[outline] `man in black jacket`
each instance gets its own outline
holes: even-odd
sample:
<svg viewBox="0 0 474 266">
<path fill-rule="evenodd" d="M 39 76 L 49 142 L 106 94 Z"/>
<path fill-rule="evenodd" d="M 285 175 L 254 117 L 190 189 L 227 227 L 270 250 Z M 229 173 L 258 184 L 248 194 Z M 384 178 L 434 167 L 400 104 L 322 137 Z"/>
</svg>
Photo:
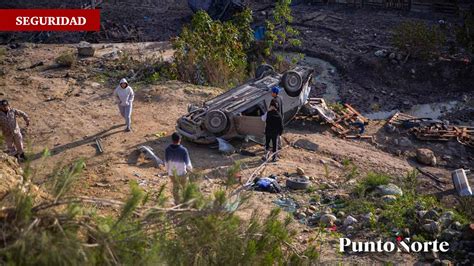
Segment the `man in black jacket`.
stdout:
<svg viewBox="0 0 474 266">
<path fill-rule="evenodd" d="M 277 161 L 276 153 L 278 146 L 278 141 L 279 136 L 283 133 L 283 120 L 279 110 L 278 102 L 276 100 L 272 100 L 269 106 L 268 112 L 261 119 L 266 122 L 265 129 L 265 137 L 266 141 L 265 146 L 266 154 L 264 160 L 268 160 L 269 151 L 270 147 L 270 142 L 272 142 L 272 150 L 273 154 L 272 159 L 273 162 Z"/>
</svg>

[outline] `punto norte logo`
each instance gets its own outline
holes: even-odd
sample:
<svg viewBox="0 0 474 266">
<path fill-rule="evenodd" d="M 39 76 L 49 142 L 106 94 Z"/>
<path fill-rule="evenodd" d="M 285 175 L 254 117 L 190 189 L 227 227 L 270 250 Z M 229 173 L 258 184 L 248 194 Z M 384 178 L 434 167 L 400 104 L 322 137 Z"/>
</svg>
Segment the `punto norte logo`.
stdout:
<svg viewBox="0 0 474 266">
<path fill-rule="evenodd" d="M 449 242 L 439 242 L 438 240 L 421 242 L 417 241 L 411 242 L 411 238 L 405 238 L 403 241 L 401 237 L 397 237 L 397 242 L 387 241 L 383 242 L 382 240 L 374 241 L 354 242 L 348 238 L 339 238 L 340 248 L 339 247 L 340 252 L 346 252 L 347 250 L 358 253 L 359 252 L 389 252 L 406 252 L 410 253 L 429 252 L 447 252 L 449 249 Z"/>
</svg>

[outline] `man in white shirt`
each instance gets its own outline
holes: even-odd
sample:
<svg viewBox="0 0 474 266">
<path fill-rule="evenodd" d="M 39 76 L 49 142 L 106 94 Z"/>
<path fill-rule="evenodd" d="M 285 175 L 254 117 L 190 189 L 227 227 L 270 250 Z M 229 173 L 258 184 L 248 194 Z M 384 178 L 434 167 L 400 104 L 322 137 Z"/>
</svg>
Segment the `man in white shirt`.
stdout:
<svg viewBox="0 0 474 266">
<path fill-rule="evenodd" d="M 119 86 L 117 86 L 114 92 L 114 94 L 121 116 L 125 118 L 126 126 L 126 127 L 125 131 L 130 132 L 131 130 L 131 119 L 132 111 L 133 107 L 134 95 L 133 89 L 129 86 L 127 81 L 124 77 L 120 82 Z"/>
</svg>

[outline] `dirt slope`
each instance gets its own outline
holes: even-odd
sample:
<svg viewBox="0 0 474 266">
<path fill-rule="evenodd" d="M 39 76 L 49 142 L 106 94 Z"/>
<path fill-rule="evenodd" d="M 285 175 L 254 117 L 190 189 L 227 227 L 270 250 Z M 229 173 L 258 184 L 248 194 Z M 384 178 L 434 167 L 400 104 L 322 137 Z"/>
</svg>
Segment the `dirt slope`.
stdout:
<svg viewBox="0 0 474 266">
<path fill-rule="evenodd" d="M 7 58 L 1 67 L 5 73 L 0 84 L 0 97 L 9 99 L 13 107 L 26 111 L 31 117 L 32 122 L 26 136 L 29 152 L 33 159 L 33 166 L 40 170 L 34 180 L 38 182 L 45 179 L 50 170 L 59 163 L 68 164 L 81 157 L 86 159 L 87 169 L 75 190 L 77 194 L 120 199 L 127 197 L 129 181 L 136 180 L 147 191 L 169 183 L 164 170 L 155 168 L 148 162 L 139 157 L 136 149 L 141 145 L 148 145 L 155 149 L 158 156 L 163 158 L 165 148 L 169 143 L 169 135 L 174 131 L 176 119 L 185 113 L 189 103 L 197 104 L 219 93 L 219 89 L 195 86 L 174 81 L 153 85 L 131 85 L 136 91 L 133 119 L 133 133 L 124 132 L 124 125 L 112 98 L 112 92 L 115 86 L 101 80 L 101 70 L 96 67 L 104 52 L 118 47 L 132 56 L 139 57 L 141 53 L 160 53 L 161 45 L 127 44 L 98 46 L 98 57 L 80 60 L 72 69 L 53 68 L 55 56 L 72 47 L 55 45 L 27 45 L 23 48 L 8 51 Z M 334 194 L 343 193 L 355 184 L 356 179 L 348 181 L 343 177 L 347 171 L 342 162 L 349 159 L 357 165 L 359 173 L 382 172 L 401 177 L 414 166 L 403 157 L 395 157 L 378 149 L 369 143 L 349 141 L 336 138 L 328 133 L 321 133 L 321 127 L 307 127 L 295 122 L 288 129 L 285 137 L 290 144 L 303 140 L 316 145 L 316 150 L 310 151 L 286 145 L 279 163 L 269 165 L 263 170 L 262 176 L 272 174 L 283 176 L 284 172 L 293 173 L 297 166 L 303 167 L 307 175 L 313 178 L 313 185 L 330 184 L 334 189 Z M 243 144 L 246 148 L 257 153 L 258 157 L 245 157 L 241 155 L 224 156 L 208 146 L 184 143 L 189 148 L 194 167 L 209 178 L 201 180 L 203 192 L 209 193 L 223 184 L 221 178 L 234 161 L 243 159 L 243 177 L 249 176 L 260 163 L 260 157 L 263 153 L 262 147 L 251 143 Z M 271 202 L 278 196 L 255 192 L 242 212 L 243 217 L 256 210 L 262 213 L 269 212 L 275 205 Z M 335 248 L 328 246 L 323 253 L 325 262 L 341 259 L 334 252 Z M 310 233 L 304 226 L 295 224 L 303 246 Z M 105 152 L 99 155 L 94 145 L 95 137 L 101 137 Z M 39 61 L 43 62 L 44 66 L 20 71 L 17 67 L 28 66 Z M 52 157 L 41 160 L 40 156 L 46 147 L 51 151 Z M 448 177 L 447 170 L 435 169 L 441 174 Z M 366 258 L 352 257 L 355 262 L 361 262 Z M 154 134 L 163 132 L 165 137 L 158 137 Z M 328 167 L 329 175 L 325 171 L 325 163 Z M 389 259 L 404 261 L 400 257 Z"/>
</svg>

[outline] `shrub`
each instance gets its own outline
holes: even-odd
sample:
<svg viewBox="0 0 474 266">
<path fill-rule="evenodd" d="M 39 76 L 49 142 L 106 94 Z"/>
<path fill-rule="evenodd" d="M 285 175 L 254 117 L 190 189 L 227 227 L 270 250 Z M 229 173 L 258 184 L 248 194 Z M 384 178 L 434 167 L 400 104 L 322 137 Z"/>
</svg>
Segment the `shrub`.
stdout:
<svg viewBox="0 0 474 266">
<path fill-rule="evenodd" d="M 427 59 L 438 54 L 445 41 L 445 35 L 440 31 L 438 27 L 430 27 L 424 23 L 412 21 L 402 23 L 395 28 L 392 38 L 394 45 L 401 51 L 412 56 Z"/>
<path fill-rule="evenodd" d="M 292 246 L 292 237 L 294 232 L 289 229 L 291 219 L 281 220 L 279 210 L 274 210 L 264 219 L 254 214 L 249 221 L 242 221 L 228 206 L 240 206 L 240 200 L 230 201 L 224 191 L 217 191 L 212 198 L 206 198 L 201 194 L 197 185 L 191 181 L 181 180 L 174 190 L 178 196 L 178 205 L 170 208 L 164 208 L 163 186 L 155 193 L 145 193 L 136 182 L 131 182 L 130 197 L 124 202 L 113 200 L 82 196 L 71 196 L 69 190 L 80 175 L 85 166 L 82 160 L 69 167 L 57 167 L 45 188 L 49 188 L 50 194 L 42 193 L 41 197 L 37 197 L 38 189 L 32 189 L 28 183 L 21 184 L 1 199 L 0 224 L 2 231 L 0 238 L 0 263 L 15 265 L 206 265 L 214 264 L 233 265 L 267 265 L 282 264 L 286 261 L 291 261 L 297 264 L 306 263 L 318 256 L 313 246 L 300 254 Z M 105 216 L 97 213 L 89 204 L 120 207 L 119 215 Z"/>
<path fill-rule="evenodd" d="M 264 52 L 266 56 L 270 56 L 275 45 L 282 46 L 280 47 L 285 48 L 291 46 L 297 46 L 301 45 L 301 41 L 298 39 L 299 31 L 295 29 L 290 25 L 293 21 L 293 17 L 291 13 L 291 0 L 277 0 L 276 3 L 272 19 L 266 21 L 266 26 L 265 43 Z"/>
<path fill-rule="evenodd" d="M 474 8 L 471 8 L 471 11 L 466 14 L 464 18 L 464 22 L 463 25 L 458 27 L 456 31 L 456 33 L 457 41 L 462 45 L 467 48 L 470 52 L 474 53 Z"/>
<path fill-rule="evenodd" d="M 241 81 L 246 77 L 247 67 L 247 61 L 246 48 L 250 47 L 250 44 L 253 39 L 252 31 L 250 27 L 252 20 L 251 12 L 247 10 L 240 14 L 232 21 L 225 22 L 213 21 L 206 12 L 200 11 L 195 14 L 190 25 L 184 27 L 181 33 L 173 42 L 173 46 L 175 50 L 174 58 L 178 73 L 181 79 L 185 81 L 197 84 L 206 84 L 215 86 L 228 87 Z"/>
<path fill-rule="evenodd" d="M 70 52 L 64 52 L 55 59 L 55 61 L 59 66 L 64 67 L 70 67 L 75 63 L 76 59 L 76 55 Z"/>
<path fill-rule="evenodd" d="M 7 51 L 6 48 L 2 47 L 0 47 L 0 60 L 3 60 L 5 56 Z"/>
<path fill-rule="evenodd" d="M 366 177 L 361 180 L 357 186 L 356 185 L 355 191 L 359 196 L 363 197 L 368 192 L 370 192 L 374 190 L 377 186 L 381 185 L 385 185 L 389 183 L 390 177 L 384 174 L 376 173 L 371 173 L 368 173 Z"/>
<path fill-rule="evenodd" d="M 121 54 L 116 64 L 107 64 L 107 70 L 104 74 L 115 82 L 116 80 L 124 77 L 128 77 L 129 81 L 133 81 L 136 83 L 144 82 L 143 83 L 151 84 L 159 81 L 172 80 L 177 79 L 176 69 L 173 63 L 166 61 L 160 56 L 153 56 L 137 59 L 126 53 Z"/>
</svg>

